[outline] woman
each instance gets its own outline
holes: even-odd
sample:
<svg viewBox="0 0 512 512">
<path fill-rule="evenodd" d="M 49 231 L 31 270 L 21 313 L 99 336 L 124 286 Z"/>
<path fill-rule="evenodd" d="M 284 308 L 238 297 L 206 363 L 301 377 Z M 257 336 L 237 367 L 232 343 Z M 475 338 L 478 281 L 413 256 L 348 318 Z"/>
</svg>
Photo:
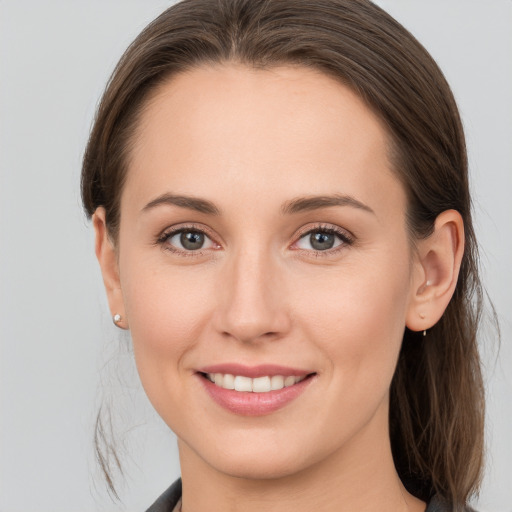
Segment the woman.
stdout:
<svg viewBox="0 0 512 512">
<path fill-rule="evenodd" d="M 153 511 L 251 510 L 354 510 L 405 511 L 464 510 L 481 477 L 483 436 L 483 393 L 476 339 L 481 294 L 470 209 L 464 136 L 453 96 L 437 65 L 415 39 L 386 13 L 368 1 L 340 0 L 187 0 L 162 13 L 132 44 L 119 63 L 103 97 L 83 160 L 82 199 L 96 231 L 96 249 L 115 325 L 131 332 L 138 371 L 149 400 L 178 438 L 182 477 L 149 509 Z"/>
</svg>

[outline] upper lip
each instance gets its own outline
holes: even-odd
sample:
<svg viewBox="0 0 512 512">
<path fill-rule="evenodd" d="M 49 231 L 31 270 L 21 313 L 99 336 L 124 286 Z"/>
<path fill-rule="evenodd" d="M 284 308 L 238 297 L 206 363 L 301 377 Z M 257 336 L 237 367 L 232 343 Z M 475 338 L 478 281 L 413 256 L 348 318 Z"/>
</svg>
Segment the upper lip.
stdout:
<svg viewBox="0 0 512 512">
<path fill-rule="evenodd" d="M 301 377 L 315 372 L 290 367 L 272 364 L 262 364 L 254 366 L 248 366 L 235 363 L 222 363 L 203 367 L 197 370 L 200 373 L 208 374 L 209 373 L 213 374 L 217 373 L 224 374 L 229 374 L 237 376 L 243 376 L 251 378 L 280 375 L 281 376 L 297 376 Z"/>
</svg>

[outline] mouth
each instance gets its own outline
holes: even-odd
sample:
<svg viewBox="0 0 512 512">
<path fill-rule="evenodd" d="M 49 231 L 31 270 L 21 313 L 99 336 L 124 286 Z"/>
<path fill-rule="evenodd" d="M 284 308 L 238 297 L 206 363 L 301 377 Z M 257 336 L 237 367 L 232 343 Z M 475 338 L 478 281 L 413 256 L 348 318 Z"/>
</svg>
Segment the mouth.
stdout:
<svg viewBox="0 0 512 512">
<path fill-rule="evenodd" d="M 205 390 L 213 401 L 229 412 L 239 415 L 248 416 L 262 416 L 275 412 L 300 397 L 314 380 L 316 380 L 317 373 L 272 365 L 262 365 L 255 367 L 248 367 L 236 364 L 220 365 L 204 368 L 197 372 Z"/>
<path fill-rule="evenodd" d="M 202 376 L 217 386 L 227 390 L 234 390 L 238 392 L 263 393 L 267 393 L 271 391 L 277 391 L 287 387 L 290 387 L 314 375 L 314 373 L 305 375 L 269 375 L 253 378 L 241 375 L 226 374 L 220 373 L 201 373 Z"/>
</svg>

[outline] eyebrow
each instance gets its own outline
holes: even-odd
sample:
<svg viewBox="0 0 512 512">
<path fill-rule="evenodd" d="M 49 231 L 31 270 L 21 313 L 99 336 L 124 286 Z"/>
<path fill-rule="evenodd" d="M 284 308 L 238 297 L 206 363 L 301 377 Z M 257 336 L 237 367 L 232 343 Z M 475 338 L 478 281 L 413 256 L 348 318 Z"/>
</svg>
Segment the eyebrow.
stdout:
<svg viewBox="0 0 512 512">
<path fill-rule="evenodd" d="M 281 213 L 284 215 L 294 214 L 306 211 L 311 211 L 323 208 L 337 206 L 348 206 L 375 214 L 375 213 L 370 207 L 358 200 L 348 195 L 337 194 L 326 196 L 313 196 L 301 197 L 285 202 L 281 208 Z M 141 210 L 144 212 L 162 205 L 170 205 L 193 210 L 201 213 L 218 216 L 222 213 L 211 201 L 191 196 L 177 195 L 165 193 L 151 201 Z"/>
<path fill-rule="evenodd" d="M 335 195 L 323 196 L 314 196 L 302 197 L 294 199 L 285 203 L 282 208 L 282 214 L 293 214 L 301 212 L 315 210 L 327 207 L 340 206 L 348 206 L 374 214 L 376 213 L 367 205 L 348 195 L 336 194 Z"/>
<path fill-rule="evenodd" d="M 221 211 L 210 201 L 204 199 L 192 197 L 192 196 L 177 195 L 165 193 L 151 201 L 141 210 L 144 212 L 161 205 L 172 205 L 197 211 L 201 213 L 219 216 Z"/>
</svg>

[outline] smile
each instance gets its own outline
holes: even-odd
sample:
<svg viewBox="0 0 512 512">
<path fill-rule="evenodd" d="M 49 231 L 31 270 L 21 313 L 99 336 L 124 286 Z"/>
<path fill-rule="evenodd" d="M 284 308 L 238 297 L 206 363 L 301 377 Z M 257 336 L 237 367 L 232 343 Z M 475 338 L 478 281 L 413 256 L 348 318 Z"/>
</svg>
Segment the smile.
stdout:
<svg viewBox="0 0 512 512">
<path fill-rule="evenodd" d="M 196 374 L 199 378 L 206 393 L 217 405 L 231 413 L 244 416 L 261 416 L 270 414 L 286 406 L 301 396 L 318 377 L 316 372 L 309 373 L 305 370 L 273 365 L 262 365 L 250 367 L 237 364 L 222 364 L 200 369 Z"/>
<path fill-rule="evenodd" d="M 306 376 L 285 376 L 281 375 L 263 376 L 254 378 L 238 375 L 215 373 L 209 373 L 205 376 L 217 386 L 227 390 L 234 390 L 240 392 L 265 393 L 272 391 L 276 391 L 291 386 L 300 382 L 306 378 Z"/>
</svg>

